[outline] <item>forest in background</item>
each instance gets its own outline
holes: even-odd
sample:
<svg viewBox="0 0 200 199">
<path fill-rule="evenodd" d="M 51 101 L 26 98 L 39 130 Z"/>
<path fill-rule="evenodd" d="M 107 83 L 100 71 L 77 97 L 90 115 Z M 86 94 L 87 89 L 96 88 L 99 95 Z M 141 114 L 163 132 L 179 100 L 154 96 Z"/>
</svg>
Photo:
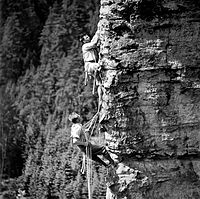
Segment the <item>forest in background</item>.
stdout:
<svg viewBox="0 0 200 199">
<path fill-rule="evenodd" d="M 21 188 L 26 190 L 26 195 L 32 198 L 49 199 L 54 198 L 87 198 L 87 188 L 86 177 L 80 173 L 81 161 L 81 152 L 70 145 L 70 126 L 67 119 L 70 112 L 76 111 L 83 116 L 83 122 L 87 121 L 95 114 L 97 107 L 97 96 L 92 94 L 92 89 L 90 84 L 84 86 L 83 62 L 81 52 L 80 35 L 86 32 L 92 35 L 95 33 L 99 14 L 99 0 L 8 0 L 0 0 L 0 7 L 0 120 L 0 192 L 6 198 L 15 198 L 17 188 Z M 94 192 L 92 197 L 100 199 L 105 197 L 105 169 L 95 164 L 93 171 L 93 177 L 96 179 L 93 184 Z"/>
</svg>

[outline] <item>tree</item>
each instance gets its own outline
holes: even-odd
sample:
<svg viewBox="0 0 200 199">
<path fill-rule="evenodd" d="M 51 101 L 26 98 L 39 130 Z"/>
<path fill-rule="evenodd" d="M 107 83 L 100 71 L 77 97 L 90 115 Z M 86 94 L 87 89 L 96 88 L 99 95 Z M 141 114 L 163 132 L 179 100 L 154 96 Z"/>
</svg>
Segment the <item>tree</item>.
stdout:
<svg viewBox="0 0 200 199">
<path fill-rule="evenodd" d="M 86 88 L 83 84 L 84 78 L 83 64 L 79 39 L 80 34 L 86 30 L 89 26 L 87 24 L 91 22 L 95 23 L 98 19 L 91 14 L 93 13 L 97 14 L 98 7 L 94 0 L 80 1 L 27 1 L 15 2 L 11 0 L 4 2 L 7 8 L 3 12 L 4 19 L 3 38 L 1 48 L 2 51 L 1 58 L 2 67 L 0 71 L 4 76 L 4 83 L 10 79 L 14 88 L 7 88 L 14 93 L 8 95 L 12 98 L 11 103 L 16 109 L 17 120 L 23 128 L 24 136 L 23 142 L 24 151 L 23 155 L 26 159 L 24 173 L 24 187 L 33 198 L 68 198 L 81 196 L 83 198 L 87 198 L 86 178 L 80 175 L 81 153 L 69 145 L 69 125 L 67 119 L 69 112 L 74 110 L 80 113 L 84 116 L 84 122 L 91 118 L 96 111 L 97 103 L 97 96 L 92 96 L 90 83 Z M 41 8 L 39 12 L 35 12 L 36 6 L 43 5 L 53 6 L 49 10 Z M 93 35 L 95 31 L 95 27 L 90 26 L 90 32 Z M 6 121 L 10 128 L 16 129 L 14 125 Z M 22 2 L 24 3 L 22 10 L 18 9 Z M 76 193 L 73 195 L 74 186 L 76 186 Z M 87 14 L 91 8 L 92 12 Z"/>
<path fill-rule="evenodd" d="M 38 19 L 33 9 L 33 6 L 30 1 L 14 2 L 8 0 L 8 8 L 3 12 L 8 14 L 5 17 L 5 23 L 3 29 L 3 33 L 1 45 L 1 72 L 4 79 L 10 79 L 16 81 L 18 77 L 24 73 L 26 69 L 30 66 L 30 62 L 36 66 L 40 63 L 38 61 L 38 57 L 40 50 L 38 44 L 38 37 L 40 30 L 40 24 Z"/>
<path fill-rule="evenodd" d="M 24 161 L 22 156 L 24 148 L 24 137 L 25 131 L 21 122 L 20 121 L 17 109 L 16 108 L 13 104 L 13 102 L 9 94 L 2 89 L 1 88 L 0 107 L 0 132 L 1 158 L 1 163 L 0 167 L 1 171 L 0 175 L 6 175 L 11 177 L 15 177 L 21 175 Z M 11 87 L 7 87 L 8 90 L 11 90 L 12 84 Z"/>
</svg>

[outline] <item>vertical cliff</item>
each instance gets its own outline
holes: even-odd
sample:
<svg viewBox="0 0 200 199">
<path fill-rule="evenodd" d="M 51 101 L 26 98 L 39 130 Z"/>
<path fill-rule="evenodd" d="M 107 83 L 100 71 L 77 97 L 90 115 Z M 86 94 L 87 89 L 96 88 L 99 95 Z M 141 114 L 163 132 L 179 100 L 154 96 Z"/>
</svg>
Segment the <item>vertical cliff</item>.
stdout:
<svg viewBox="0 0 200 199">
<path fill-rule="evenodd" d="M 180 0 L 176 1 L 170 0 L 101 0 L 101 4 L 99 28 L 101 32 L 101 46 L 100 53 L 101 57 L 103 84 L 103 101 L 100 113 L 102 125 L 106 128 L 106 141 L 109 149 L 114 157 L 120 162 L 115 170 L 110 170 L 107 179 L 107 199 L 173 199 L 200 198 L 200 183 L 199 179 L 200 171 L 199 155 L 200 125 L 200 57 L 199 53 L 200 47 L 200 2 L 195 0 Z"/>
</svg>

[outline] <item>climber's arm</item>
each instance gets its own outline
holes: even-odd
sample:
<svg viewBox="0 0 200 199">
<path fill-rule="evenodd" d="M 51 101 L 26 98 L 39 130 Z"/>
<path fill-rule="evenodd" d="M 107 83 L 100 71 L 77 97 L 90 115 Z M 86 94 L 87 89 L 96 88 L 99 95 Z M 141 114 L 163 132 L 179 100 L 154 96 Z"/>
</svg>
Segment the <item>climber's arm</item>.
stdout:
<svg viewBox="0 0 200 199">
<path fill-rule="evenodd" d="M 96 45 L 99 40 L 99 31 L 97 31 L 93 37 L 90 43 L 95 44 Z"/>
<path fill-rule="evenodd" d="M 78 145 L 82 145 L 87 147 L 88 146 L 88 142 L 84 142 L 79 140 L 79 138 L 75 137 L 73 139 L 73 144 Z"/>
<path fill-rule="evenodd" d="M 82 49 L 86 51 L 94 48 L 96 48 L 96 46 L 99 40 L 99 32 L 96 32 L 96 33 L 90 42 L 84 44 L 82 48 L 84 48 Z"/>
</svg>

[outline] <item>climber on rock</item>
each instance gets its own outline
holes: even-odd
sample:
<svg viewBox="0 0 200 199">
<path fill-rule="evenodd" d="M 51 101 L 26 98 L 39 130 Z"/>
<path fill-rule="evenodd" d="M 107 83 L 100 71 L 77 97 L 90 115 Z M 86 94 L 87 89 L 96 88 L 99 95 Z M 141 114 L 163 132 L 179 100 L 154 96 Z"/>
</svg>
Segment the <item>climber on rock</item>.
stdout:
<svg viewBox="0 0 200 199">
<path fill-rule="evenodd" d="M 91 76 L 95 76 L 95 73 L 100 70 L 100 66 L 98 62 L 98 52 L 97 47 L 99 39 L 99 32 L 97 31 L 91 40 L 90 36 L 87 34 L 85 34 L 80 40 L 82 43 L 83 41 L 82 50 L 83 58 L 84 62 L 85 74 L 85 85 L 87 80 L 87 75 Z"/>
<path fill-rule="evenodd" d="M 85 160 L 86 152 L 88 146 L 91 151 L 91 156 L 90 158 L 94 161 L 99 163 L 100 164 L 105 166 L 106 167 L 110 167 L 111 165 L 115 166 L 115 162 L 114 161 L 110 156 L 108 152 L 104 146 L 96 145 L 88 141 L 86 134 L 86 129 L 84 129 L 84 127 L 81 123 L 81 118 L 78 114 L 73 112 L 73 113 L 69 115 L 69 119 L 72 123 L 71 132 L 71 136 L 72 142 L 73 144 L 78 146 L 78 147 L 83 153 L 83 160 Z M 110 162 L 108 164 L 102 160 L 97 156 L 101 155 Z M 82 166 L 82 170 L 84 170 L 84 166 Z"/>
</svg>

